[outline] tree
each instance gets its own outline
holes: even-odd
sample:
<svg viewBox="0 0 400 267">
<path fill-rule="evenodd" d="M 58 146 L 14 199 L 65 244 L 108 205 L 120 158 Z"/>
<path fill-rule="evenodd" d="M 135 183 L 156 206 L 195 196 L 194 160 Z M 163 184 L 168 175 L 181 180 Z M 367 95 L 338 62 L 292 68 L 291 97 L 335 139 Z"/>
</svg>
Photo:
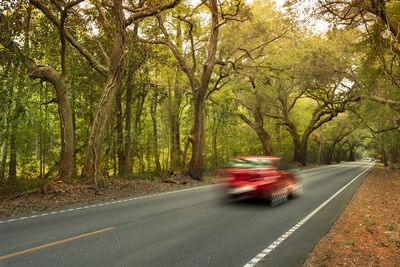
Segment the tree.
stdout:
<svg viewBox="0 0 400 267">
<path fill-rule="evenodd" d="M 330 164 L 334 158 L 336 147 L 339 146 L 339 155 L 342 151 L 343 141 L 348 141 L 344 139 L 346 138 L 355 131 L 354 126 L 358 124 L 353 122 L 350 115 L 346 114 L 341 114 L 329 123 L 325 124 L 324 127 L 320 127 L 319 129 L 323 128 L 319 138 L 319 152 L 324 154 L 323 157 L 323 162 L 326 164 Z M 322 155 L 319 155 L 320 160 L 318 161 L 321 162 L 322 160 Z"/>
<path fill-rule="evenodd" d="M 126 74 L 126 78 L 122 88 L 118 91 L 116 99 L 117 117 L 117 122 L 118 164 L 118 171 L 120 175 L 125 175 L 132 172 L 132 165 L 135 147 L 134 148 L 137 131 L 137 118 L 134 124 L 134 136 L 132 142 L 132 105 L 134 104 L 134 100 L 138 101 L 139 107 L 142 107 L 144 103 L 139 95 L 143 90 L 147 83 L 147 82 L 142 79 L 142 75 L 137 73 L 141 69 L 148 69 L 146 62 L 150 61 L 153 53 L 149 48 L 138 43 L 137 36 L 139 26 L 136 22 L 134 30 L 127 36 L 130 40 L 127 45 L 127 61 L 126 66 L 127 70 Z M 123 110 L 122 105 L 123 95 L 125 91 L 125 110 Z M 125 128 L 123 125 L 124 116 L 125 118 Z"/>
<path fill-rule="evenodd" d="M 157 112 L 158 105 L 166 98 L 165 90 L 163 93 L 162 88 L 161 88 L 155 84 L 152 84 L 151 87 L 152 94 L 150 106 L 150 113 L 152 121 L 153 133 L 153 141 L 154 159 L 157 173 L 161 171 L 160 157 L 159 153 L 158 136 Z"/>
<path fill-rule="evenodd" d="M 233 74 L 228 77 L 234 79 L 237 93 L 236 101 L 249 112 L 249 116 L 242 112 L 238 112 L 239 117 L 251 128 L 255 131 L 262 145 L 264 155 L 274 155 L 270 133 L 266 129 L 266 116 L 263 114 L 270 112 L 273 107 L 273 103 L 269 101 L 270 97 L 266 91 L 266 86 L 270 80 L 261 78 L 269 71 L 276 70 L 283 67 L 277 65 L 274 61 L 274 50 L 279 49 L 280 46 L 286 46 L 285 38 L 291 38 L 294 28 L 291 19 L 283 14 L 276 8 L 275 3 L 268 1 L 254 1 L 251 6 L 250 19 L 240 23 L 236 22 L 231 23 L 223 33 L 224 40 L 223 41 L 222 53 L 227 54 L 229 64 L 234 67 L 230 70 Z M 228 71 L 225 75 L 230 75 Z"/>
<path fill-rule="evenodd" d="M 317 14 L 336 24 L 343 24 L 352 27 L 357 26 L 364 29 L 366 36 L 364 38 L 366 42 L 361 42 L 367 49 L 363 49 L 366 56 L 364 59 L 366 64 L 361 69 L 361 78 L 358 84 L 363 90 L 364 95 L 375 102 L 387 105 L 397 112 L 400 118 L 400 102 L 393 93 L 393 87 L 398 91 L 400 88 L 399 74 L 400 36 L 400 17 L 399 15 L 400 5 L 398 1 L 382 1 L 378 0 L 366 1 L 342 1 L 340 2 L 329 0 L 318 1 L 316 8 Z M 365 76 L 368 75 L 379 77 L 377 69 L 387 81 L 388 86 L 380 86 L 373 82 Z M 400 132 L 400 121 L 399 119 L 398 127 Z M 375 86 L 372 90 L 371 86 Z"/>
<path fill-rule="evenodd" d="M 376 151 L 375 155 L 379 154 L 385 165 L 393 168 L 395 163 L 398 159 L 399 137 L 399 133 L 397 130 L 395 112 L 389 107 L 383 107 L 374 101 L 371 100 L 365 101 L 359 106 L 357 110 L 353 109 L 351 111 L 361 122 L 365 128 L 364 143 L 368 149 Z M 372 112 L 375 116 L 369 116 Z"/>
<path fill-rule="evenodd" d="M 60 74 L 52 66 L 39 65 L 26 54 L 27 46 L 25 51 L 20 48 L 17 43 L 10 38 L 4 36 L 0 38 L 0 43 L 3 45 L 15 54 L 19 56 L 29 70 L 31 78 L 39 78 L 52 84 L 56 92 L 60 122 L 61 142 L 61 148 L 59 174 L 61 179 L 67 181 L 71 181 L 73 174 L 74 132 L 72 121 L 72 113 L 69 100 L 68 85 L 65 76 L 65 68 L 66 70 L 64 59 L 62 60 L 61 65 L 62 73 Z M 70 4 L 65 7 L 64 18 L 64 23 L 66 18 L 68 9 L 73 7 L 75 4 Z M 29 44 L 29 38 L 27 34 L 25 34 L 26 45 Z M 15 167 L 13 165 L 10 170 L 14 176 Z M 65 48 L 61 52 L 62 59 L 65 52 Z M 60 30 L 60 36 L 63 36 L 62 30 Z M 10 164 L 15 165 L 16 163 L 11 162 Z M 27 29 L 29 34 L 29 25 Z"/>
<path fill-rule="evenodd" d="M 82 44 L 78 42 L 72 34 L 68 30 L 64 29 L 65 38 L 87 59 L 92 67 L 106 78 L 106 84 L 104 88 L 99 102 L 90 133 L 85 162 L 82 171 L 82 177 L 89 179 L 93 179 L 97 187 L 99 181 L 101 186 L 104 182 L 100 171 L 101 161 L 101 155 L 105 133 L 116 94 L 121 85 L 124 74 L 124 59 L 125 39 L 127 27 L 137 20 L 145 17 L 152 16 L 166 9 L 173 8 L 180 0 L 176 0 L 168 4 L 160 5 L 156 5 L 141 1 L 138 6 L 126 7 L 122 5 L 122 0 L 115 0 L 114 4 L 108 5 L 113 11 L 115 26 L 111 56 L 106 55 L 106 53 L 101 53 L 108 59 L 107 66 L 103 66 Z M 31 0 L 30 2 L 43 12 L 49 20 L 57 26 L 62 28 L 62 22 L 54 15 L 52 11 L 48 8 L 39 0 Z M 124 10 L 127 10 L 130 14 L 129 18 L 125 18 Z M 54 3 L 57 9 L 62 12 L 55 1 Z M 105 18 L 104 21 L 109 21 Z"/>
<path fill-rule="evenodd" d="M 246 104 L 238 98 L 237 100 L 242 106 L 246 108 L 251 115 L 253 119 L 253 121 L 244 114 L 240 112 L 238 114 L 241 119 L 251 128 L 256 132 L 263 147 L 264 155 L 272 155 L 274 154 L 272 145 L 272 141 L 270 136 L 268 132 L 264 129 L 265 108 L 264 104 L 266 99 L 259 93 L 257 91 L 256 85 L 257 86 L 253 77 L 248 77 L 251 84 L 253 90 L 249 92 L 253 94 L 251 101 L 247 100 L 247 104 Z"/>
<path fill-rule="evenodd" d="M 192 134 L 189 139 L 192 145 L 192 156 L 189 165 L 189 173 L 192 178 L 202 181 L 205 152 L 205 102 L 209 89 L 209 85 L 212 73 L 217 61 L 216 54 L 218 42 L 218 36 L 220 24 L 218 10 L 218 1 L 214 0 L 200 2 L 200 5 L 194 8 L 194 11 L 198 10 L 201 6 L 205 6 L 208 10 L 211 17 L 211 22 L 209 26 L 208 46 L 204 62 L 201 69 L 197 65 L 196 50 L 193 35 L 194 22 L 191 20 L 195 12 L 190 12 L 185 16 L 179 16 L 178 19 L 188 24 L 189 28 L 188 34 L 190 43 L 190 60 L 186 59 L 185 57 L 171 38 L 162 16 L 157 16 L 158 25 L 163 35 L 163 39 L 147 41 L 154 44 L 162 44 L 168 46 L 171 51 L 178 61 L 181 69 L 186 75 L 189 80 L 194 100 L 194 124 Z"/>
<path fill-rule="evenodd" d="M 396 1 L 392 2 L 379 0 L 365 1 L 360 0 L 352 1 L 348 0 L 339 2 L 331 0 L 323 0 L 318 2 L 316 9 L 319 14 L 337 23 L 349 25 L 360 23 L 364 20 L 364 15 L 369 15 L 374 17 L 386 25 L 388 29 L 396 40 L 399 45 L 400 42 L 400 17 L 397 15 L 400 8 L 400 4 Z"/>
<path fill-rule="evenodd" d="M 113 1 L 57 1 L 32 0 L 28 1 L 0 1 L 0 90 L 0 182 L 7 191 L 7 181 L 23 182 L 30 186 L 45 183 L 49 175 L 59 170 L 63 179 L 68 180 L 80 171 L 82 182 L 93 182 L 99 186 L 103 184 L 103 177 L 114 179 L 138 177 L 153 176 L 153 172 L 185 171 L 188 164 L 190 176 L 202 180 L 203 171 L 219 168 L 232 157 L 247 155 L 276 155 L 286 159 L 284 165 L 294 160 L 304 164 L 358 159 L 362 156 L 381 157 L 388 166 L 395 167 L 400 156 L 399 130 L 400 102 L 398 41 L 382 19 L 366 11 L 360 12 L 351 27 L 334 27 L 326 33 L 312 33 L 295 22 L 299 18 L 276 7 L 274 2 L 256 0 L 247 5 L 242 1 L 201 0 L 196 2 L 167 0 Z M 396 4 L 385 2 L 385 13 L 397 19 Z"/>
<path fill-rule="evenodd" d="M 332 43 L 337 42 L 333 35 L 330 40 L 325 41 L 317 37 L 313 37 L 303 40 L 285 40 L 275 49 L 281 51 L 276 58 L 270 58 L 270 67 L 261 72 L 255 78 L 249 79 L 259 86 L 256 98 L 264 102 L 262 116 L 276 120 L 278 124 L 284 126 L 291 136 L 293 141 L 293 160 L 305 165 L 307 161 L 307 153 L 308 139 L 313 132 L 324 124 L 330 121 L 340 113 L 344 112 L 351 103 L 359 99 L 350 85 L 351 76 L 349 72 L 351 64 L 349 59 L 351 54 L 347 53 L 342 44 L 336 46 L 335 50 L 331 48 Z M 297 41 L 297 47 L 291 44 Z M 305 105 L 302 111 L 298 109 Z M 293 47 L 290 51 L 287 47 Z M 253 85 L 253 91 L 257 88 Z M 300 116 L 298 112 L 304 112 Z"/>
</svg>

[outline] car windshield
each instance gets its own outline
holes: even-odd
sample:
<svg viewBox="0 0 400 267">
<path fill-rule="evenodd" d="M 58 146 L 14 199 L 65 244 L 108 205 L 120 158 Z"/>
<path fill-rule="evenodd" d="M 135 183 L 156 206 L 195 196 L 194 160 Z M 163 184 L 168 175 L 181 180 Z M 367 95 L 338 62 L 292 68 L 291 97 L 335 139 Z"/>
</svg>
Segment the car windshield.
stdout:
<svg viewBox="0 0 400 267">
<path fill-rule="evenodd" d="M 226 167 L 231 168 L 240 168 L 259 167 L 257 168 L 264 167 L 276 167 L 277 164 L 277 160 L 272 159 L 254 158 L 237 158 L 233 159 L 227 163 Z"/>
</svg>

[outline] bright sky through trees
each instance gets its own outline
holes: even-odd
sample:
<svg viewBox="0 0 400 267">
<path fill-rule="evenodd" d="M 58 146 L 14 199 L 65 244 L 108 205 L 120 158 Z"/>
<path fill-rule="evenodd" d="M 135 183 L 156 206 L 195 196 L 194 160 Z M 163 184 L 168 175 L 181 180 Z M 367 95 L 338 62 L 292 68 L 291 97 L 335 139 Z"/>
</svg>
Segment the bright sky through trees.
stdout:
<svg viewBox="0 0 400 267">
<path fill-rule="evenodd" d="M 299 15 L 301 19 L 305 21 L 314 32 L 319 32 L 323 33 L 327 31 L 329 27 L 329 23 L 320 19 L 316 19 L 311 16 L 312 9 L 311 11 L 310 7 L 310 3 L 308 2 L 303 2 L 305 3 L 295 4 L 297 5 L 297 9 L 296 11 Z M 287 0 L 275 0 L 276 4 L 282 9 L 284 5 Z"/>
</svg>

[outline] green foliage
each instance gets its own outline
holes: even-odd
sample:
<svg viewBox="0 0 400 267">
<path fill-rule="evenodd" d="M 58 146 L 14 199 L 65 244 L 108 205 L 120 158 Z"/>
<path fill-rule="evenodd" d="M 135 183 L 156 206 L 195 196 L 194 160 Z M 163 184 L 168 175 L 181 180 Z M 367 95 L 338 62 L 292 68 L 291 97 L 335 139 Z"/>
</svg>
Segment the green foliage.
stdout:
<svg viewBox="0 0 400 267">
<path fill-rule="evenodd" d="M 258 135 L 240 116 L 245 116 L 252 124 L 256 123 L 254 115 L 257 108 L 262 115 L 262 127 L 270 136 L 275 155 L 285 158 L 285 165 L 293 160 L 295 137 L 289 126 L 292 122 L 300 141 L 317 110 L 323 109 L 335 114 L 334 118 L 313 130 L 307 148 L 308 162 L 315 163 L 324 158 L 332 147 L 333 160 L 348 160 L 351 154 L 356 159 L 366 155 L 377 157 L 384 154 L 393 164 L 400 158 L 400 138 L 398 130 L 385 131 L 397 125 L 399 113 L 391 107 L 367 100 L 373 96 L 379 96 L 395 101 L 400 101 L 400 60 L 395 48 L 397 44 L 383 23 L 371 23 L 368 31 L 355 28 L 336 28 L 324 34 L 313 34 L 295 24 L 293 15 L 277 8 L 275 2 L 257 0 L 248 5 L 243 0 L 236 15 L 237 1 L 219 1 L 225 17 L 220 14 L 220 27 L 217 57 L 219 61 L 212 74 L 209 91 L 218 82 L 216 89 L 206 100 L 206 134 L 205 169 L 210 170 L 222 167 L 232 156 L 261 155 L 264 151 Z M 122 119 L 123 135 L 125 139 L 127 87 L 133 88 L 131 136 L 133 153 L 131 173 L 125 179 L 154 179 L 164 176 L 171 163 L 171 114 L 178 113 L 181 151 L 187 153 L 185 169 L 190 158 L 191 146 L 185 147 L 193 126 L 193 94 L 188 78 L 181 73 L 176 59 L 165 45 L 155 45 L 141 42 L 140 38 L 151 36 L 156 40 L 162 36 L 155 17 L 148 17 L 127 28 L 125 62 L 125 76 L 120 90 L 122 107 L 120 116 L 115 105 L 107 129 L 103 153 L 102 172 L 111 176 L 118 174 L 120 138 L 117 134 L 117 119 Z M 0 152 L 0 183 L 6 182 L 10 159 L 10 143 L 13 122 L 17 124 L 17 181 L 13 190 L 27 189 L 43 184 L 41 177 L 59 163 L 61 139 L 56 95 L 50 83 L 30 78 L 22 57 L 0 43 Z M 50 66 L 60 72 L 60 48 L 59 29 L 33 6 L 28 36 L 26 30 L 28 6 L 24 1 L 3 1 L 0 7 L 1 38 L 15 41 L 24 52 L 38 64 Z M 66 51 L 66 77 L 69 87 L 69 97 L 73 111 L 75 142 L 75 166 L 78 175 L 85 157 L 88 139 L 105 80 L 68 41 Z M 96 1 L 88 1 L 88 5 L 75 6 L 69 13 L 66 26 L 77 41 L 95 56 L 105 66 L 112 53 L 114 25 L 112 8 L 102 8 L 100 12 Z M 190 66 L 192 62 L 191 39 L 187 36 L 190 30 L 196 47 L 194 53 L 197 63 L 193 72 L 200 73 L 207 58 L 209 17 L 203 4 L 196 9 L 192 2 L 184 1 L 174 9 L 161 14 L 174 43 L 181 43 L 179 49 Z M 156 174 L 156 155 L 151 107 L 157 103 L 157 143 L 162 172 Z M 400 6 L 398 1 L 386 2 L 387 12 L 398 20 Z M 357 104 L 340 106 L 343 100 L 358 94 L 364 99 Z M 179 86 L 182 93 L 181 103 L 177 103 L 175 86 Z M 178 16 L 190 18 L 192 25 L 179 20 Z M 168 1 L 144 1 L 151 6 Z M 334 145 L 334 141 L 349 130 L 353 130 Z M 22 46 L 29 35 L 29 50 Z M 282 119 L 285 108 L 289 110 L 287 118 Z M 138 104 L 144 95 L 143 110 Z M 180 27 L 183 36 L 176 36 Z"/>
<path fill-rule="evenodd" d="M 392 231 L 396 229 L 395 225 L 393 224 L 387 223 L 389 224 L 385 224 L 382 226 L 386 227 L 384 228 L 390 231 Z"/>
<path fill-rule="evenodd" d="M 398 1 L 386 1 L 386 9 L 387 13 L 394 17 L 394 18 L 396 21 L 400 21 L 400 2 Z"/>
</svg>

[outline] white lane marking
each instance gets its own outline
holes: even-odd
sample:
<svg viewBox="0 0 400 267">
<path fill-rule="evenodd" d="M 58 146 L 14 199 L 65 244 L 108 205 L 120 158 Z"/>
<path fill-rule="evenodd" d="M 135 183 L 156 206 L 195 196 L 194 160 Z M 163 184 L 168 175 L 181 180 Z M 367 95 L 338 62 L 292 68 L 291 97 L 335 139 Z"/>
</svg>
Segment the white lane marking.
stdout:
<svg viewBox="0 0 400 267">
<path fill-rule="evenodd" d="M 347 163 L 342 163 L 331 165 L 329 165 L 318 167 L 307 169 L 299 170 L 298 172 L 300 175 L 303 174 L 310 172 L 315 172 L 322 171 L 326 169 L 338 167 L 353 167 L 351 168 L 358 167 L 362 167 L 368 164 L 364 163 L 365 162 L 345 162 Z"/>
<path fill-rule="evenodd" d="M 252 267 L 254 266 L 261 260 L 266 256 L 275 248 L 278 246 L 294 232 L 299 228 L 313 216 L 324 207 L 351 184 L 358 178 L 372 167 L 375 165 L 372 165 L 366 169 L 354 178 L 328 199 L 318 207 L 315 209 L 285 233 L 277 239 L 265 249 L 261 252 L 255 257 L 246 264 L 245 263 L 244 267 Z"/>
<path fill-rule="evenodd" d="M 61 213 L 70 212 L 78 210 L 92 208 L 106 205 L 122 203 L 123 202 L 138 200 L 148 198 L 153 198 L 153 197 L 166 195 L 178 193 L 195 190 L 199 189 L 203 189 L 209 187 L 215 186 L 215 184 L 210 185 L 202 186 L 195 187 L 179 190 L 172 191 L 143 196 L 125 199 L 123 200 L 113 201 L 104 203 L 96 204 L 80 207 L 67 209 L 67 210 L 54 211 L 49 213 L 37 214 L 27 217 L 15 218 L 7 220 L 1 221 L 0 220 L 0 224 L 18 221 L 29 219 L 56 214 Z"/>
</svg>

